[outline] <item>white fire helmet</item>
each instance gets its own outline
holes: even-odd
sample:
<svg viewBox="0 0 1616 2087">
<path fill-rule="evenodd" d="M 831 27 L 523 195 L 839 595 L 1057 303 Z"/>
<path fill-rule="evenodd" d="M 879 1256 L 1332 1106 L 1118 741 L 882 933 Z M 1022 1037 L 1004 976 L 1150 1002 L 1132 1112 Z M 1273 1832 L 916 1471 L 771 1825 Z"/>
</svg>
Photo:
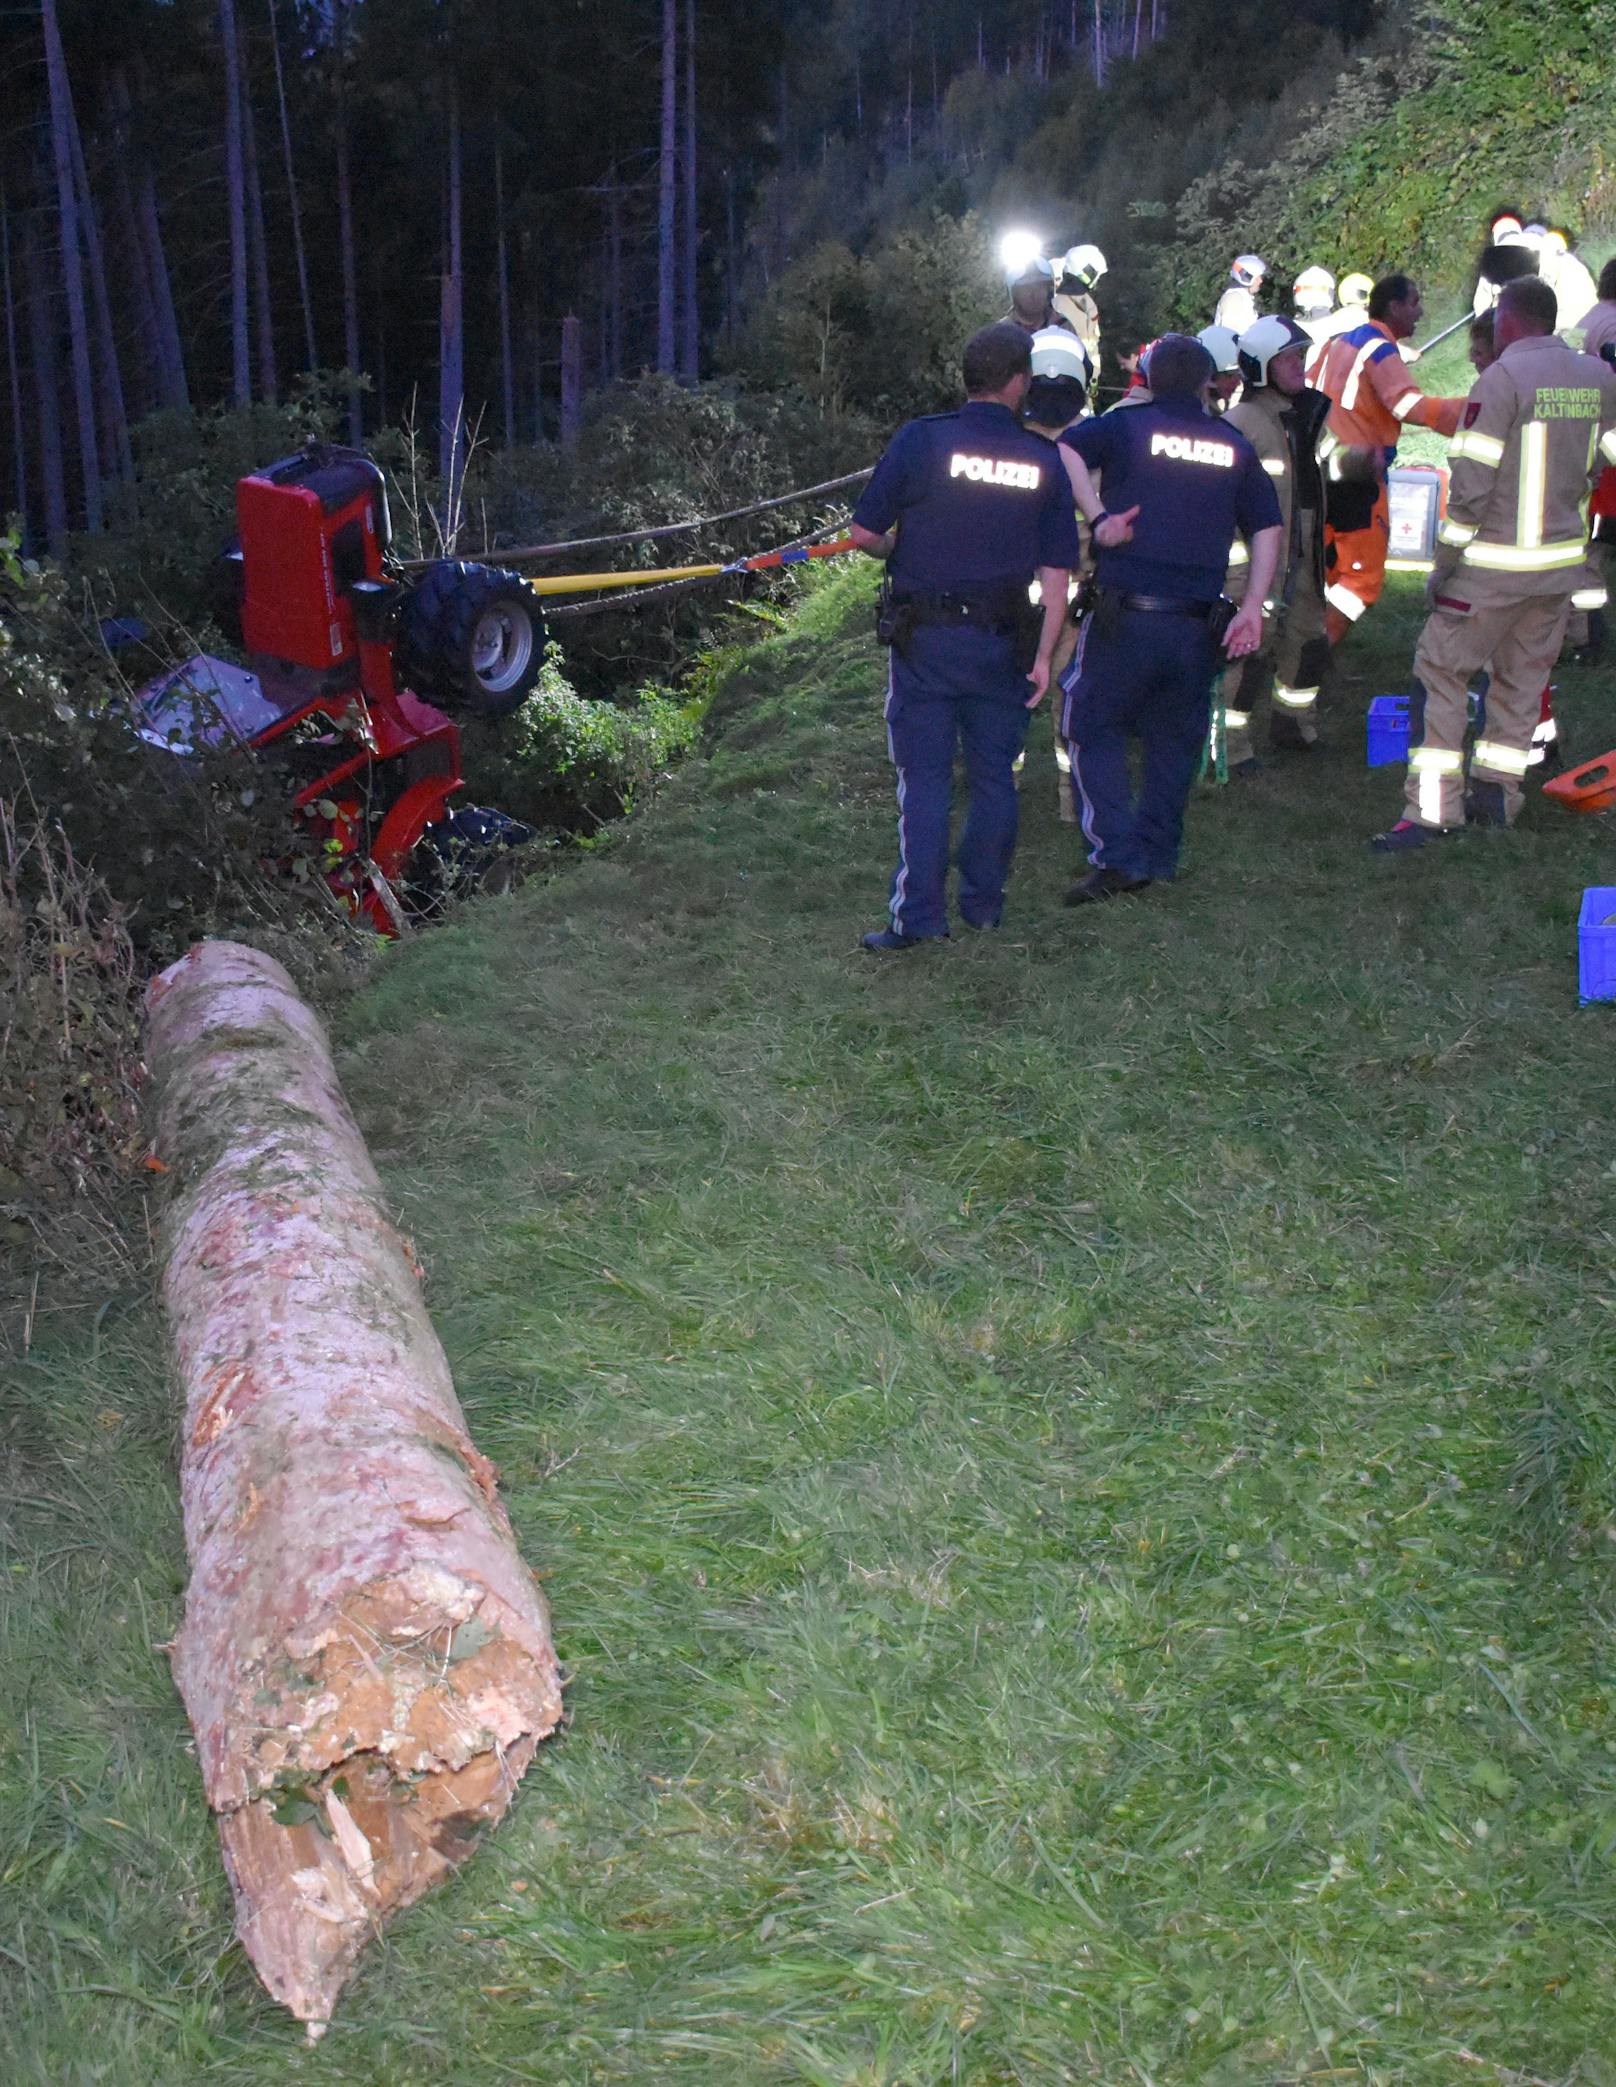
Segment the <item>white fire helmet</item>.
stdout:
<svg viewBox="0 0 1616 2087">
<path fill-rule="evenodd" d="M 1294 320 L 1281 315 L 1267 315 L 1260 318 L 1240 336 L 1238 346 L 1239 368 L 1246 383 L 1254 388 L 1262 388 L 1268 385 L 1270 366 L 1275 357 L 1289 347 L 1296 346 L 1305 350 L 1313 346 L 1310 337 Z"/>
<path fill-rule="evenodd" d="M 1201 329 L 1196 338 L 1212 357 L 1217 373 L 1221 375 L 1233 373 L 1239 368 L 1238 339 L 1233 329 L 1213 324 Z"/>
<path fill-rule="evenodd" d="M 1255 289 L 1267 274 L 1267 264 L 1259 255 L 1247 253 L 1236 257 L 1231 267 L 1231 276 L 1236 283 L 1247 289 Z"/>
<path fill-rule="evenodd" d="M 1493 220 L 1491 227 L 1491 243 L 1502 244 L 1507 233 L 1519 233 L 1522 229 L 1522 221 L 1512 213 L 1502 213 Z"/>
<path fill-rule="evenodd" d="M 1366 306 L 1374 286 L 1369 274 L 1356 270 L 1342 277 L 1339 284 L 1338 292 L 1342 306 Z"/>
<path fill-rule="evenodd" d="M 1293 290 L 1293 299 L 1296 311 L 1303 319 L 1322 317 L 1334 307 L 1336 292 L 1336 279 L 1329 270 L 1321 266 L 1306 268 L 1297 278 Z"/>
<path fill-rule="evenodd" d="M 1569 252 L 1571 242 L 1568 234 L 1563 230 L 1552 228 L 1546 233 L 1543 250 L 1552 255 L 1558 256 Z"/>
<path fill-rule="evenodd" d="M 1534 251 L 1541 252 L 1547 243 L 1548 237 L 1547 227 L 1539 222 L 1531 222 L 1524 227 L 1521 234 L 1521 242 Z"/>
<path fill-rule="evenodd" d="M 1089 289 L 1107 270 L 1106 258 L 1099 248 L 1092 244 L 1079 244 L 1070 248 L 1061 260 L 1060 271 L 1062 286 L 1073 282 L 1079 290 Z"/>
<path fill-rule="evenodd" d="M 1041 281 L 1052 286 L 1054 281 L 1054 271 L 1051 262 L 1043 255 L 1036 255 L 1017 265 L 1005 267 L 1005 278 L 1007 285 L 1012 291 L 1022 284 L 1034 281 Z"/>
<path fill-rule="evenodd" d="M 1072 378 L 1081 383 L 1086 391 L 1093 377 L 1092 363 L 1084 344 L 1072 333 L 1063 327 L 1047 327 L 1033 334 L 1031 342 L 1031 372 L 1034 377 Z"/>
</svg>

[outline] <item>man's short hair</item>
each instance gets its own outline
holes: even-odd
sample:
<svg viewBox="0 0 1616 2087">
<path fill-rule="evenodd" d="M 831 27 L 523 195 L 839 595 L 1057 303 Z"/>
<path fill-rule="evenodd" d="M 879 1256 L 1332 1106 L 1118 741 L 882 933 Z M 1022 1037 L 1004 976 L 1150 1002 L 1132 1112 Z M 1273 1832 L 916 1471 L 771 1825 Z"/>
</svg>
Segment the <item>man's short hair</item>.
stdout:
<svg viewBox="0 0 1616 2087">
<path fill-rule="evenodd" d="M 1392 304 L 1405 302 L 1416 294 L 1416 286 L 1412 278 L 1405 273 L 1395 272 L 1378 280 L 1372 289 L 1367 308 L 1369 318 L 1373 320 L 1382 319 Z"/>
<path fill-rule="evenodd" d="M 1469 337 L 1474 341 L 1483 341 L 1490 346 L 1494 343 L 1495 329 L 1495 310 L 1490 307 L 1472 317 L 1469 327 Z"/>
<path fill-rule="evenodd" d="M 1558 298 L 1551 285 L 1538 276 L 1525 276 L 1506 284 L 1500 293 L 1498 310 L 1509 312 L 1525 332 L 1541 335 L 1553 334 L 1558 323 Z"/>
<path fill-rule="evenodd" d="M 1186 335 L 1172 333 L 1161 336 L 1151 347 L 1144 373 L 1147 385 L 1155 398 L 1197 395 L 1217 372 L 1212 355 L 1198 340 Z"/>
<path fill-rule="evenodd" d="M 1616 302 L 1616 255 L 1613 255 L 1602 267 L 1597 282 L 1597 294 L 1602 301 Z"/>
<path fill-rule="evenodd" d="M 1000 321 L 977 332 L 966 344 L 963 356 L 963 383 L 968 395 L 973 397 L 1001 393 L 1017 375 L 1031 371 L 1031 338 L 1023 328 L 1009 321 Z"/>
</svg>

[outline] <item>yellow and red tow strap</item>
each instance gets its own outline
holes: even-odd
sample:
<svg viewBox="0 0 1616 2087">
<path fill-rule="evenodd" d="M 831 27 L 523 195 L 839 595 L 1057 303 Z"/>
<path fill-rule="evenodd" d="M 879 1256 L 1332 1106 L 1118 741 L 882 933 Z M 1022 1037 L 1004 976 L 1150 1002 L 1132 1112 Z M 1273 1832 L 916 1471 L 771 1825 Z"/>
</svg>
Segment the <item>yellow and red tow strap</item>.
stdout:
<svg viewBox="0 0 1616 2087">
<path fill-rule="evenodd" d="M 526 584 L 541 596 L 636 587 L 652 583 L 707 578 L 784 568 L 846 553 L 854 548 L 850 537 L 842 537 L 826 543 L 767 552 L 736 561 L 658 569 L 640 569 L 602 573 L 562 575 L 531 579 Z"/>
</svg>

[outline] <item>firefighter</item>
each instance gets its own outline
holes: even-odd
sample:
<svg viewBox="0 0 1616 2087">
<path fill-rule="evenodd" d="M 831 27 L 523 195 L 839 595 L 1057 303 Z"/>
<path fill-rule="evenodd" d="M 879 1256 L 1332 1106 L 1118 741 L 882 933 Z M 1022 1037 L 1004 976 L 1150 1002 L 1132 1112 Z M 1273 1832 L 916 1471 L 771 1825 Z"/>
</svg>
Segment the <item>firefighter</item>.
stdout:
<svg viewBox="0 0 1616 2087">
<path fill-rule="evenodd" d="M 1323 266 L 1313 266 L 1301 271 L 1293 287 L 1293 307 L 1296 320 L 1315 342 L 1325 337 L 1325 330 L 1336 303 L 1336 277 Z"/>
<path fill-rule="evenodd" d="M 1334 337 L 1315 355 L 1308 380 L 1332 400 L 1325 446 L 1330 449 L 1327 509 L 1327 632 L 1333 645 L 1370 609 L 1383 591 L 1389 534 L 1388 474 L 1403 424 L 1419 425 L 1450 436 L 1456 431 L 1464 400 L 1427 397 L 1413 379 L 1399 351 L 1399 343 L 1411 338 L 1424 314 L 1418 286 L 1400 272 L 1381 279 L 1372 290 L 1364 323 Z"/>
<path fill-rule="evenodd" d="M 1539 271 L 1555 291 L 1558 308 L 1558 331 L 1567 336 L 1583 326 L 1598 297 L 1595 281 L 1587 267 L 1572 249 L 1569 237 L 1563 230 L 1550 229 L 1545 235 L 1539 254 Z"/>
<path fill-rule="evenodd" d="M 1004 320 L 1019 326 L 1029 335 L 1053 326 L 1071 330 L 1054 308 L 1054 271 L 1049 259 L 1036 254 L 1024 263 L 1006 269 L 1006 282 L 1013 302 Z"/>
<path fill-rule="evenodd" d="M 1230 268 L 1230 280 L 1220 296 L 1211 324 L 1230 329 L 1237 337 L 1254 323 L 1258 315 L 1257 294 L 1267 274 L 1267 265 L 1259 255 L 1243 254 L 1236 257 Z"/>
<path fill-rule="evenodd" d="M 1330 404 L 1327 396 L 1306 386 L 1305 369 L 1309 338 L 1301 324 L 1279 315 L 1260 318 L 1240 341 L 1240 366 L 1246 389 L 1226 420 L 1249 439 L 1278 495 L 1285 538 L 1262 649 L 1226 675 L 1222 719 L 1229 772 L 1247 774 L 1258 771 L 1251 740 L 1251 716 L 1266 684 L 1273 683 L 1268 742 L 1277 751 L 1309 752 L 1317 745 L 1317 705 L 1330 651 L 1324 630 L 1324 483 L 1316 452 Z M 1243 599 L 1250 568 L 1250 548 L 1242 538 L 1234 540 L 1225 590 L 1232 599 Z"/>
<path fill-rule="evenodd" d="M 1053 445 L 1018 422 L 1031 379 L 1032 344 L 1024 328 L 1002 321 L 972 336 L 963 355 L 966 402 L 953 412 L 906 423 L 889 444 L 856 506 L 849 533 L 858 550 L 890 562 L 877 631 L 891 647 L 886 715 L 889 749 L 898 775 L 899 861 L 891 890 L 888 926 L 863 935 L 864 948 L 883 953 L 905 951 L 948 934 L 946 891 L 955 744 L 963 743 L 970 801 L 957 852 L 959 911 L 970 927 L 996 927 L 1016 839 L 1018 810 L 1013 766 L 1024 745 L 1029 713 L 1047 692 L 1052 653 L 1066 618 L 1069 580 L 1079 556 L 1072 483 Z M 1029 611 L 1029 588 L 1037 574 L 1043 611 Z"/>
<path fill-rule="evenodd" d="M 1367 317 L 1367 302 L 1373 288 L 1372 280 L 1364 273 L 1356 271 L 1341 277 L 1337 292 L 1340 302 L 1335 310 L 1309 328 L 1317 345 L 1309 356 L 1308 383 L 1316 386 L 1324 354 L 1331 339 L 1364 323 Z"/>
<path fill-rule="evenodd" d="M 1206 410 L 1214 367 L 1204 347 L 1188 337 L 1167 335 L 1153 345 L 1147 368 L 1153 403 L 1085 421 L 1062 437 L 1102 487 L 1080 489 L 1080 504 L 1095 533 L 1098 594 L 1063 684 L 1062 734 L 1068 742 L 1092 869 L 1065 894 L 1069 905 L 1110 900 L 1175 874 L 1186 801 L 1205 747 L 1220 650 L 1238 660 L 1262 644 L 1261 604 L 1272 584 L 1282 542 L 1277 496 L 1248 440 Z M 1250 541 L 1252 593 L 1225 627 L 1221 597 L 1230 544 L 1239 530 Z M 1144 741 L 1143 765 L 1137 794 L 1129 777 L 1129 738 Z"/>
<path fill-rule="evenodd" d="M 1476 381 L 1452 447 L 1448 512 L 1439 532 L 1439 557 L 1427 589 L 1431 611 L 1419 641 L 1414 667 L 1425 690 L 1423 739 L 1411 752 L 1403 819 L 1371 844 L 1384 853 L 1410 852 L 1471 823 L 1507 827 L 1519 811 L 1543 689 L 1561 645 L 1574 592 L 1585 576 L 1584 508 L 1592 460 L 1616 462 L 1616 371 L 1557 339 L 1555 297 L 1547 284 L 1527 277 L 1505 286 L 1495 313 L 1496 362 Z M 1472 748 L 1467 793 L 1464 750 L 1469 682 L 1483 666 L 1490 672 L 1484 729 Z"/>
<path fill-rule="evenodd" d="M 1054 299 L 1054 310 L 1084 344 L 1094 370 L 1099 368 L 1101 330 L 1100 313 L 1091 291 L 1108 266 L 1103 253 L 1094 244 L 1080 244 L 1069 249 L 1059 264 L 1057 293 Z"/>
<path fill-rule="evenodd" d="M 1226 327 L 1213 324 L 1201 329 L 1196 338 L 1212 357 L 1215 370 L 1210 409 L 1217 414 L 1226 413 L 1239 395 L 1241 387 L 1241 373 L 1237 335 Z"/>
<path fill-rule="evenodd" d="M 1053 442 L 1082 417 L 1094 373 L 1087 348 L 1080 339 L 1061 329 L 1050 327 L 1032 337 L 1031 378 L 1023 413 L 1025 427 Z M 1070 779 L 1070 760 L 1064 743 L 1056 732 L 1057 806 L 1061 823 L 1075 825 L 1077 817 Z M 1075 630 L 1066 623 L 1052 660 L 1052 675 L 1059 675 L 1075 642 Z M 1075 453 L 1061 447 L 1059 454 L 1072 480 L 1074 503 L 1080 491 Z"/>
</svg>

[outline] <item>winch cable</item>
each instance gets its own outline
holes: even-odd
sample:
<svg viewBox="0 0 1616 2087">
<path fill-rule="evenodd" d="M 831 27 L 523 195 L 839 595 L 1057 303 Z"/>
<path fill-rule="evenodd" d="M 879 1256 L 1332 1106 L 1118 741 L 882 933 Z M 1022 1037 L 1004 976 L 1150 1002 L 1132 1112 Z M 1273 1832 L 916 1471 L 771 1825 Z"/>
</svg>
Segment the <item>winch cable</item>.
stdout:
<svg viewBox="0 0 1616 2087">
<path fill-rule="evenodd" d="M 509 565 L 590 550 L 651 541 L 717 526 L 862 484 L 873 473 L 873 466 L 834 479 L 722 513 L 635 530 L 552 543 L 509 548 L 493 547 L 485 555 L 491 562 Z M 437 561 L 423 558 L 401 562 L 405 571 L 419 570 Z"/>
<path fill-rule="evenodd" d="M 707 577 L 687 578 L 649 585 L 626 593 L 612 593 L 598 599 L 566 603 L 546 608 L 546 621 L 610 613 L 661 598 L 668 599 L 712 584 L 712 578 L 723 576 L 730 568 L 720 568 L 718 573 Z M 785 554 L 818 545 L 845 525 L 837 523 L 822 527 L 778 548 L 781 563 L 786 563 Z"/>
</svg>

